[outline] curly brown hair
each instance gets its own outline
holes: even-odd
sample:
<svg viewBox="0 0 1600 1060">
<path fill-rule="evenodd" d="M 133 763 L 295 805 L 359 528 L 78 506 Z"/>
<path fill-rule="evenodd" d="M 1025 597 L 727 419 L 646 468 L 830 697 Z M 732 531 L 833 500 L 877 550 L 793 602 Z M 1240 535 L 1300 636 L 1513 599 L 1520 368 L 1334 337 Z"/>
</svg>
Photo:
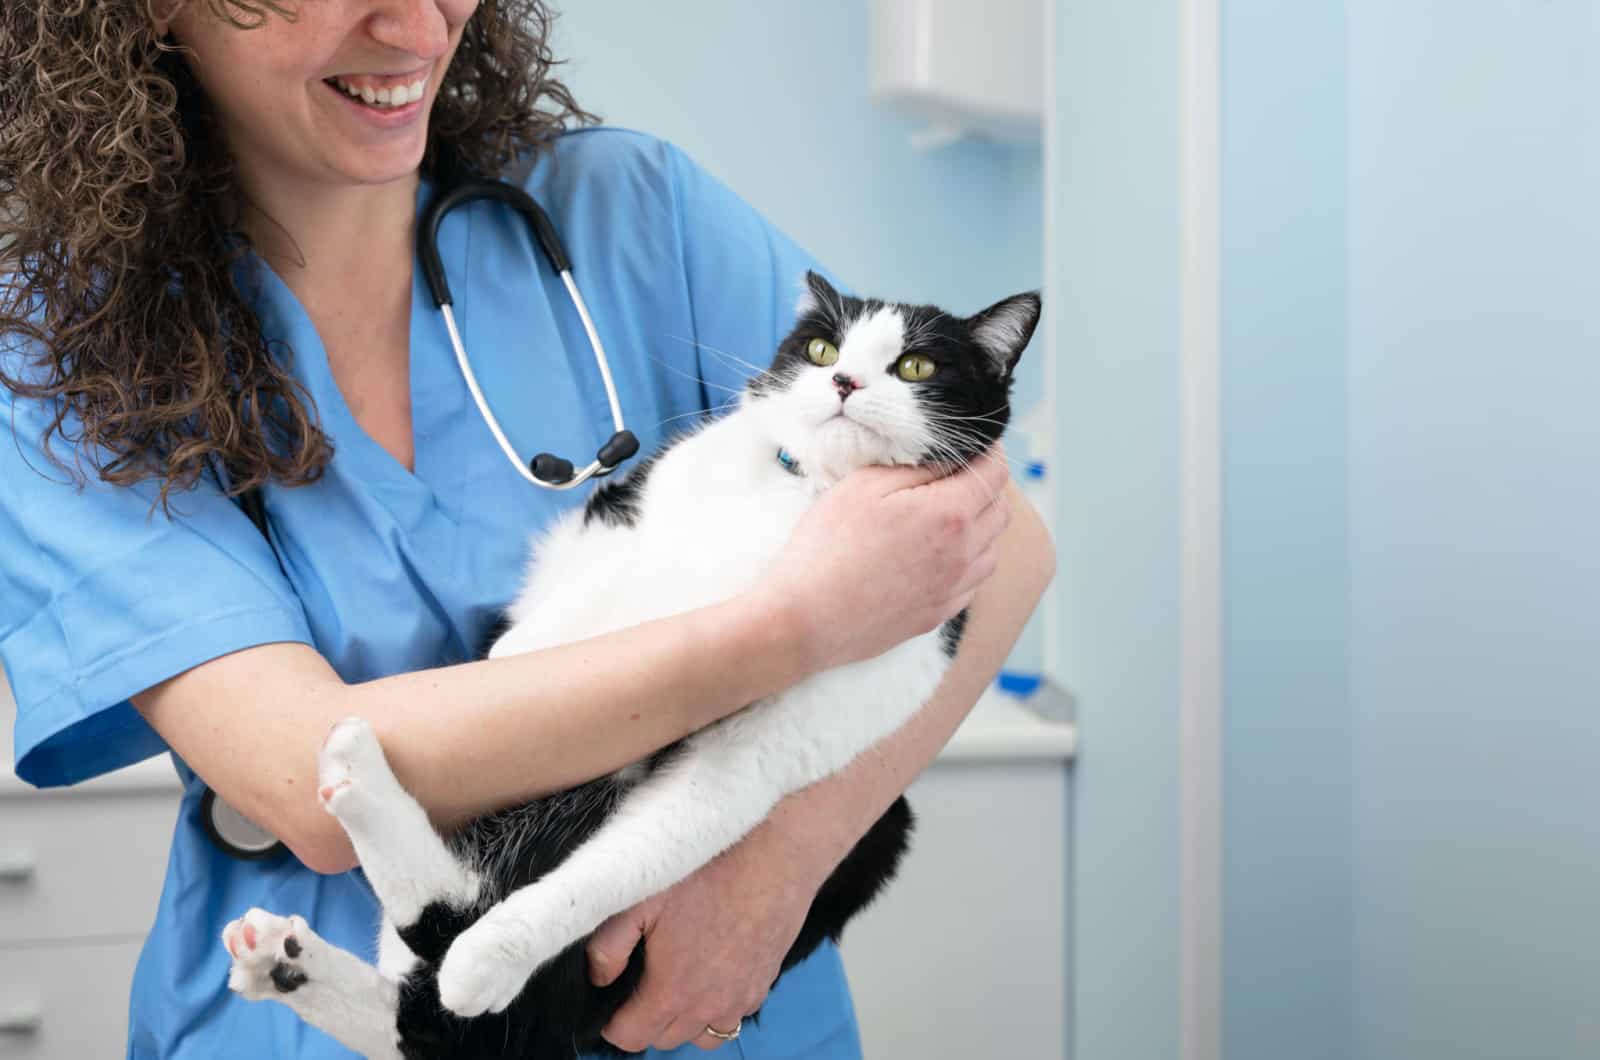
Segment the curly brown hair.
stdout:
<svg viewBox="0 0 1600 1060">
<path fill-rule="evenodd" d="M 0 360 L 0 382 L 19 396 L 46 400 L 54 411 L 41 443 L 58 434 L 107 482 L 126 486 L 157 476 L 160 506 L 170 513 L 169 492 L 193 487 L 207 468 L 221 464 L 235 494 L 270 480 L 293 487 L 317 480 L 333 453 L 310 397 L 287 370 L 289 350 L 275 359 L 258 321 L 232 280 L 231 263 L 250 248 L 237 223 L 243 208 L 232 161 L 179 46 L 156 35 L 156 6 L 170 17 L 173 0 L 5 0 L 0 10 L 0 350 L 19 342 L 38 350 L 11 376 Z M 596 121 L 551 74 L 557 64 L 547 44 L 554 14 L 542 0 L 483 0 L 466 27 L 432 110 L 424 174 L 450 164 L 494 175 L 520 153 L 542 147 L 570 124 Z M 284 0 L 205 0 L 213 14 L 245 29 L 295 12 Z M 51 454 L 82 486 L 86 477 Z"/>
</svg>

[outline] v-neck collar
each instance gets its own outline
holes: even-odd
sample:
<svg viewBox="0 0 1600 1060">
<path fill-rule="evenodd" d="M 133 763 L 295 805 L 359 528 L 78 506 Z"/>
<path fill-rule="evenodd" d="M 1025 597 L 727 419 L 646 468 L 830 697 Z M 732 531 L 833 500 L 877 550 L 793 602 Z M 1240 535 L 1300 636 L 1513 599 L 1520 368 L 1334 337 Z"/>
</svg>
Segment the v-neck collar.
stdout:
<svg viewBox="0 0 1600 1060">
<path fill-rule="evenodd" d="M 355 460 L 353 471 L 370 484 L 423 493 L 452 510 L 458 509 L 459 476 L 448 455 L 434 440 L 463 412 L 461 388 L 449 385 L 448 373 L 454 363 L 445 326 L 433 303 L 420 266 L 413 258 L 408 364 L 413 469 L 408 469 L 362 427 L 337 384 L 323 339 L 296 293 L 259 254 L 249 258 L 261 279 L 262 287 L 256 308 L 273 339 L 283 339 L 292 350 L 294 373 L 310 391 L 318 413 L 346 460 Z M 470 284 L 463 273 L 468 264 L 472 210 L 462 210 L 439 230 L 439 250 L 448 270 L 462 278 L 453 286 L 458 324 L 465 331 L 470 314 Z M 432 184 L 425 178 L 419 180 L 414 217 L 432 192 Z"/>
</svg>

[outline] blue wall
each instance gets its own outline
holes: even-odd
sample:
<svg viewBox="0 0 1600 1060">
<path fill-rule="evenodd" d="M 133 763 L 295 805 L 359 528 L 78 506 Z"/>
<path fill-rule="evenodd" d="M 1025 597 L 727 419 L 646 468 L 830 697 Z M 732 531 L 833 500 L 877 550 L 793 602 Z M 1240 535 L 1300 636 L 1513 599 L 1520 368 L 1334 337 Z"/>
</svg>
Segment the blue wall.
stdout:
<svg viewBox="0 0 1600 1060">
<path fill-rule="evenodd" d="M 697 0 L 692 4 L 580 0 L 566 4 L 557 25 L 556 50 L 570 60 L 563 73 L 582 104 L 611 122 L 671 139 L 856 288 L 882 297 L 939 304 L 954 312 L 970 313 L 1017 291 L 1041 287 L 1043 271 L 1039 147 L 970 140 L 932 151 L 918 151 L 909 142 L 919 123 L 867 102 L 868 10 L 860 0 L 818 0 L 803 4 L 761 4 L 729 0 Z M 1019 368 L 1019 394 L 1028 401 L 1039 393 L 1043 343 L 1036 343 Z"/>
<path fill-rule="evenodd" d="M 1347 1060 L 1352 1054 L 1352 731 L 1348 681 L 1350 626 L 1346 477 L 1347 245 L 1348 239 L 1344 0 L 1231 0 L 1222 7 L 1222 297 L 1225 611 L 1224 1052 L 1228 1060 Z"/>
<path fill-rule="evenodd" d="M 1076 765 L 1073 797 L 1072 1048 L 1078 1060 L 1174 1060 L 1178 1055 L 1178 789 L 1177 785 L 1178 599 L 1177 277 L 1175 7 L 1171 0 L 1059 0 L 1055 13 L 1056 167 L 1049 184 L 1058 265 L 1048 296 L 1057 318 L 1057 579 L 1063 671 L 1078 699 L 1083 752 Z"/>
<path fill-rule="evenodd" d="M 1558 0 L 1509 5 L 1501 0 L 1233 0 L 1223 5 L 1222 255 L 1225 626 L 1225 1055 L 1230 1059 L 1580 1060 L 1600 1057 L 1600 466 L 1600 4 Z M 1081 1059 L 1176 1056 L 1176 523 L 1175 2 L 1056 0 L 1059 166 L 1055 187 L 1060 349 L 1061 595 L 1068 676 L 1081 696 L 1084 744 L 1075 787 L 1075 1055 Z"/>
<path fill-rule="evenodd" d="M 1600 555 L 1600 69 L 1600 8 L 1592 3 L 1350 0 L 1350 481 L 1357 959 L 1356 1024 L 1359 1057 L 1575 1060 L 1600 1056 Z"/>
</svg>

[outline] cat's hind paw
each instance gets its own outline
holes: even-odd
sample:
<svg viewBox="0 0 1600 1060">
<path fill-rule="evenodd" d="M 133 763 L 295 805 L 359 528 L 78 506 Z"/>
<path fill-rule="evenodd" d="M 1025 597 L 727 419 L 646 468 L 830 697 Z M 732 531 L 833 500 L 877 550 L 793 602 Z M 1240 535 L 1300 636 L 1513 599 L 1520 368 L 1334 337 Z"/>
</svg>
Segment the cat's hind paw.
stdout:
<svg viewBox="0 0 1600 1060">
<path fill-rule="evenodd" d="M 451 945 L 440 967 L 437 977 L 441 1005 L 458 1016 L 467 1018 L 505 1010 L 522 991 L 537 965 L 526 956 L 521 947 L 491 931 L 478 930 L 485 925 L 485 918 L 457 938 Z"/>
<path fill-rule="evenodd" d="M 359 717 L 348 717 L 335 724 L 329 731 L 319 755 L 318 795 L 325 810 L 332 815 L 342 818 L 359 811 L 370 802 L 373 795 L 392 796 L 397 785 L 379 743 L 369 724 Z"/>
<path fill-rule="evenodd" d="M 251 909 L 245 916 L 228 924 L 221 938 L 233 961 L 229 976 L 229 988 L 252 1001 L 292 992 L 310 981 L 305 966 L 308 958 L 307 947 L 318 941 L 303 918 L 278 916 L 259 909 Z"/>
</svg>

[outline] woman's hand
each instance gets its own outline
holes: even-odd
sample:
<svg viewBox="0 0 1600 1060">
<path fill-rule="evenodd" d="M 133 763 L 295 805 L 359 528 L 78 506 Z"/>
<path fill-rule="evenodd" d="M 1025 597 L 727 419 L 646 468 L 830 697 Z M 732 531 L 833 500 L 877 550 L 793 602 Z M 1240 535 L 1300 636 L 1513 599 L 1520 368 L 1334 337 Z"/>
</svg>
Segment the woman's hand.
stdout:
<svg viewBox="0 0 1600 1060">
<path fill-rule="evenodd" d="M 690 1041 L 707 1050 L 723 1043 L 705 1032 L 707 1025 L 729 1033 L 762 1005 L 831 865 L 819 865 L 815 851 L 787 850 L 773 855 L 771 828 L 762 828 L 669 890 L 609 919 L 595 933 L 587 946 L 592 980 L 602 986 L 620 976 L 637 941 L 646 939 L 645 970 L 635 995 L 614 1015 L 602 1035 L 622 1050 L 671 1049 Z"/>
<path fill-rule="evenodd" d="M 997 569 L 996 544 L 1011 518 L 1005 490 L 1009 475 L 1002 444 L 998 444 L 965 471 L 942 478 L 931 469 L 870 467 L 853 473 L 824 493 L 800 521 L 781 556 L 757 588 L 789 606 L 820 670 L 876 656 L 911 637 L 934 629 L 969 605 L 979 585 Z"/>
</svg>

